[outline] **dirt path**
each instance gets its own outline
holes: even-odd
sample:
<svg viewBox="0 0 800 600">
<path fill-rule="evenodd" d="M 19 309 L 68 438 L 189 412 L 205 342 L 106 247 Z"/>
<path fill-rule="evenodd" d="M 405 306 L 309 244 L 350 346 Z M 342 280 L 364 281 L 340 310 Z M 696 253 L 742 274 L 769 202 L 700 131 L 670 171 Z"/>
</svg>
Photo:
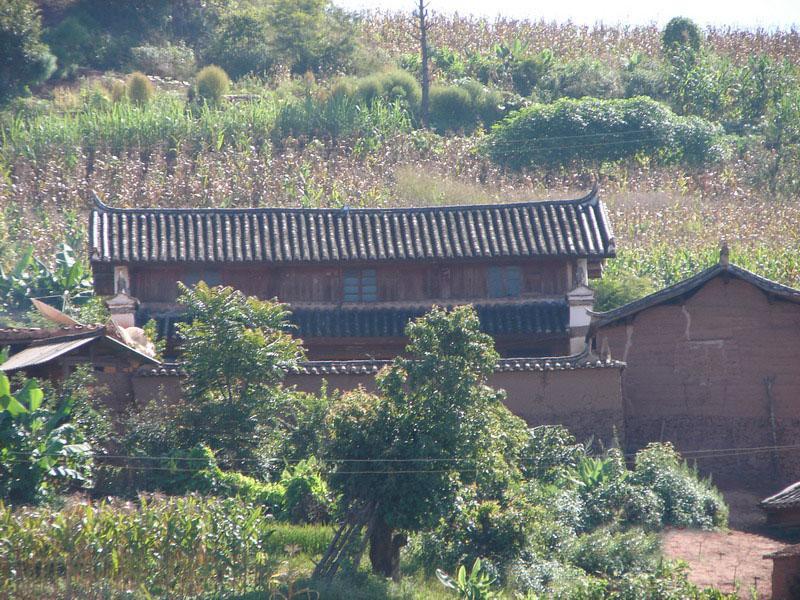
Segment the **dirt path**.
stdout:
<svg viewBox="0 0 800 600">
<path fill-rule="evenodd" d="M 688 530 L 668 530 L 662 535 L 664 552 L 669 558 L 686 560 L 690 567 L 689 579 L 700 587 L 714 586 L 728 593 L 738 588 L 741 598 L 750 598 L 754 585 L 759 593 L 759 598 L 771 598 L 771 561 L 763 559 L 764 555 L 783 547 L 785 543 L 757 534 L 733 530 L 725 532 Z"/>
</svg>

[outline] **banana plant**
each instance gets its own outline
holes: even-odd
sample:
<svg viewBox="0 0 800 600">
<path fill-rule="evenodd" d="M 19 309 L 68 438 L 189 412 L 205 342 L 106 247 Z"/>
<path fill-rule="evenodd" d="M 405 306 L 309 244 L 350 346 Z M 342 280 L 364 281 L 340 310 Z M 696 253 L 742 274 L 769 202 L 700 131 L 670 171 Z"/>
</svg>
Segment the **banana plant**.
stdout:
<svg viewBox="0 0 800 600">
<path fill-rule="evenodd" d="M 458 570 L 455 579 L 438 568 L 436 574 L 437 578 L 444 586 L 457 592 L 460 599 L 465 600 L 499 600 L 499 594 L 491 589 L 491 587 L 494 581 L 486 572 L 482 571 L 482 567 L 480 559 L 476 559 L 470 572 L 468 573 L 465 566 L 461 565 Z"/>
<path fill-rule="evenodd" d="M 10 381 L 5 374 L 0 373 L 0 498 L 16 503 L 29 503 L 61 484 L 77 484 L 88 487 L 91 483 L 92 449 L 84 440 L 82 434 L 69 420 L 73 406 L 69 399 L 55 407 L 49 407 L 44 401 L 44 393 L 35 380 L 28 380 L 18 392 L 12 393 Z"/>
<path fill-rule="evenodd" d="M 78 259 L 72 245 L 63 242 L 55 256 L 52 268 L 35 256 L 33 246 L 27 247 L 7 274 L 0 266 L 0 309 L 10 310 L 30 308 L 30 298 L 53 297 L 62 297 L 62 310 L 68 308 L 68 304 L 82 304 L 92 295 L 92 280 L 91 271 L 86 263 Z"/>
</svg>

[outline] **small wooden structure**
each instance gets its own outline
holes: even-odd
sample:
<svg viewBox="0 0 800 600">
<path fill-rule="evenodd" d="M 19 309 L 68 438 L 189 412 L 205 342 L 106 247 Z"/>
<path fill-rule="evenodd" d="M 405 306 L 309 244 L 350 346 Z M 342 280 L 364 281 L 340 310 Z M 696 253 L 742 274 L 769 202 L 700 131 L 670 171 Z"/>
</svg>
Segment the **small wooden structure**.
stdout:
<svg viewBox="0 0 800 600">
<path fill-rule="evenodd" d="M 763 557 L 773 561 L 772 582 L 772 600 L 797 600 L 800 596 L 800 544 L 788 546 Z"/>
<path fill-rule="evenodd" d="M 766 514 L 767 520 L 767 525 L 785 530 L 796 530 L 800 529 L 800 482 L 796 482 L 773 495 L 763 500 L 759 505 Z"/>
</svg>

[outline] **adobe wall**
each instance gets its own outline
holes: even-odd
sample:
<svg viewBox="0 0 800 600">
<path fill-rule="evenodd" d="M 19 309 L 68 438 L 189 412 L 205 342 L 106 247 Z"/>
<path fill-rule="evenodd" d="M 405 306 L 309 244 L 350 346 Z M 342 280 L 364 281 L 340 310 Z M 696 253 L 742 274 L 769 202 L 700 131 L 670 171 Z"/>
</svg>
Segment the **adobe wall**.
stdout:
<svg viewBox="0 0 800 600">
<path fill-rule="evenodd" d="M 772 558 L 773 566 L 771 585 L 773 600 L 795 600 L 800 592 L 800 555 L 792 556 L 777 556 Z"/>
<path fill-rule="evenodd" d="M 597 348 L 607 339 L 613 356 L 628 363 L 622 378 L 626 417 L 626 437 L 629 451 L 634 451 L 651 441 L 670 440 L 682 451 L 793 445 L 800 439 L 800 305 L 768 299 L 762 291 L 740 280 L 716 277 L 683 303 L 657 306 L 638 313 L 631 322 L 614 324 L 601 328 L 596 335 Z M 794 450 L 775 453 L 768 451 L 697 459 L 700 470 L 712 474 L 717 482 L 778 487 L 800 479 L 800 452 Z"/>
<path fill-rule="evenodd" d="M 513 413 L 521 417 L 531 426 L 546 424 L 563 424 L 582 442 L 592 437 L 606 445 L 611 442 L 615 433 L 620 440 L 624 442 L 624 425 L 621 392 L 621 368 L 613 367 L 544 371 L 506 371 L 494 373 L 489 379 L 489 385 L 507 391 L 506 404 Z M 328 383 L 328 390 L 350 390 L 362 386 L 369 391 L 375 391 L 374 375 L 368 374 L 358 375 L 339 374 L 324 376 Z M 286 377 L 284 383 L 310 393 L 318 393 L 324 377 L 319 375 L 293 374 Z"/>
</svg>

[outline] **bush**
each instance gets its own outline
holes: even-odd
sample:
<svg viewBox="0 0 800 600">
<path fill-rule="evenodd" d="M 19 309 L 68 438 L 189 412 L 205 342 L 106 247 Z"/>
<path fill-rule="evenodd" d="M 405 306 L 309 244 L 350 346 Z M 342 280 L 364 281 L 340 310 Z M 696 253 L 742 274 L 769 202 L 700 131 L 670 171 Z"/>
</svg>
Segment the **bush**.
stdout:
<svg viewBox="0 0 800 600">
<path fill-rule="evenodd" d="M 685 17 L 674 17 L 666 25 L 662 33 L 662 43 L 665 53 L 670 54 L 687 49 L 695 52 L 699 50 L 702 42 L 702 34 L 699 28 L 692 20 Z"/>
<path fill-rule="evenodd" d="M 667 89 L 667 69 L 661 62 L 647 58 L 640 54 L 635 54 L 629 61 L 622 73 L 622 79 L 625 97 L 648 96 L 655 99 L 664 99 Z"/>
<path fill-rule="evenodd" d="M 358 102 L 368 105 L 379 99 L 389 102 L 400 102 L 414 114 L 418 111 L 421 98 L 421 87 L 415 78 L 407 72 L 400 70 L 393 70 L 358 79 L 354 82 L 350 80 L 341 80 L 334 89 L 334 94 L 347 94 L 356 98 Z"/>
<path fill-rule="evenodd" d="M 677 162 L 693 165 L 716 162 L 722 158 L 722 128 L 700 118 L 679 117 L 662 104 L 644 96 L 630 99 L 601 100 L 592 98 L 578 99 L 561 99 L 552 104 L 536 104 L 518 111 L 495 126 L 484 147 L 495 162 L 515 168 L 534 165 L 551 166 L 567 164 L 573 161 L 589 160 L 595 163 L 625 159 L 638 155 L 645 155 L 661 163 Z"/>
<path fill-rule="evenodd" d="M 41 22 L 35 4 L 30 0 L 4 0 L 0 5 L 0 104 L 25 91 L 27 86 L 37 84 L 47 79 L 56 69 L 56 60 L 47 47 L 41 40 Z"/>
<path fill-rule="evenodd" d="M 610 274 L 592 282 L 592 287 L 595 292 L 594 311 L 606 311 L 616 308 L 643 297 L 655 291 L 656 287 L 649 278 L 631 273 L 624 273 Z"/>
<path fill-rule="evenodd" d="M 536 89 L 540 96 L 546 100 L 564 97 L 577 98 L 590 97 L 608 99 L 621 97 L 623 93 L 622 84 L 619 71 L 596 59 L 590 58 L 583 58 L 561 65 L 552 70 L 538 82 Z"/>
<path fill-rule="evenodd" d="M 58 75 L 63 77 L 72 75 L 78 67 L 84 67 L 95 63 L 101 48 L 96 35 L 87 25 L 85 21 L 74 16 L 66 18 L 53 28 L 46 32 L 44 38 L 57 59 L 58 63 Z"/>
<path fill-rule="evenodd" d="M 554 56 L 551 50 L 547 49 L 534 56 L 525 56 L 515 61 L 511 64 L 510 71 L 511 78 L 516 92 L 525 97 L 530 96 L 540 80 L 550 72 L 554 63 Z"/>
<path fill-rule="evenodd" d="M 468 91 L 458 86 L 450 86 L 432 86 L 430 93 L 430 111 L 429 116 L 431 126 L 439 133 L 460 131 L 468 132 L 475 128 L 476 116 L 472 99 Z"/>
<path fill-rule="evenodd" d="M 653 443 L 637 453 L 632 482 L 652 490 L 662 500 L 664 508 L 663 525 L 669 525 L 708 528 L 727 525 L 728 509 L 719 493 L 708 481 L 700 480 L 696 471 L 689 468 L 681 459 L 670 443 Z"/>
<path fill-rule="evenodd" d="M 205 62 L 220 65 L 234 80 L 249 74 L 263 76 L 272 70 L 275 63 L 274 58 L 275 54 L 268 41 L 268 28 L 265 15 L 252 9 L 233 13 L 224 19 L 209 47 L 202 55 Z"/>
<path fill-rule="evenodd" d="M 212 65 L 203 68 L 196 76 L 196 89 L 197 97 L 212 105 L 218 105 L 222 100 L 224 95 L 228 92 L 230 85 L 230 81 L 227 74 L 222 68 Z"/>
<path fill-rule="evenodd" d="M 134 72 L 127 77 L 126 84 L 126 90 L 129 100 L 135 104 L 144 106 L 149 103 L 155 92 L 154 86 L 147 76 L 140 72 Z"/>
<path fill-rule="evenodd" d="M 657 535 L 645 534 L 637 530 L 625 532 L 617 532 L 606 529 L 598 529 L 597 531 L 579 536 L 573 542 L 568 552 L 570 562 L 581 568 L 590 574 L 615 579 L 627 573 L 647 572 L 653 570 L 657 564 L 660 545 Z"/>
<path fill-rule="evenodd" d="M 154 46 L 148 45 L 131 48 L 133 67 L 148 74 L 182 80 L 188 79 L 195 70 L 195 56 L 193 50 L 183 43 L 174 45 L 169 43 L 163 46 Z"/>
<path fill-rule="evenodd" d="M 329 0 L 276 0 L 269 5 L 266 16 L 271 29 L 273 50 L 295 74 L 344 71 L 349 65 L 355 49 L 355 31 L 353 23 L 346 13 L 332 4 Z"/>
<path fill-rule="evenodd" d="M 473 112 L 476 118 L 482 123 L 484 127 L 489 128 L 504 117 L 507 111 L 507 106 L 514 104 L 513 99 L 506 97 L 512 94 L 504 94 L 498 90 L 487 87 L 477 81 L 470 79 L 459 81 L 458 85 L 468 93 L 471 99 Z"/>
</svg>

